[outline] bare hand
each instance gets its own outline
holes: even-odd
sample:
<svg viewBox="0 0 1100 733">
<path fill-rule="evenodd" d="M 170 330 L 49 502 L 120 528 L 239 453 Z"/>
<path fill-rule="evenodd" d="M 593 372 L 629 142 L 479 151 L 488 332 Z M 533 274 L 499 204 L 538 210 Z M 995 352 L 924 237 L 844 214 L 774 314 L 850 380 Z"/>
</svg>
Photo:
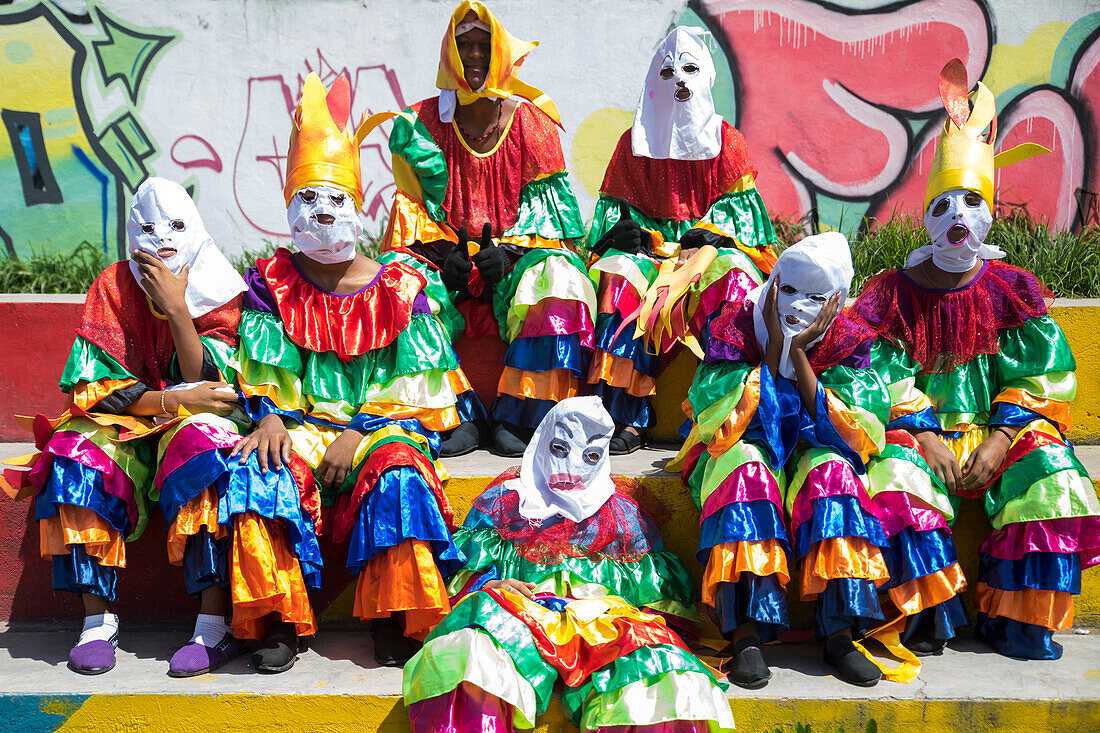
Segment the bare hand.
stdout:
<svg viewBox="0 0 1100 733">
<path fill-rule="evenodd" d="M 519 594 L 530 600 L 535 600 L 534 591 L 535 583 L 525 582 L 510 578 L 494 580 L 486 582 L 481 589 L 498 589 L 503 591 L 507 591 Z"/>
<path fill-rule="evenodd" d="M 227 415 L 238 405 L 237 393 L 230 385 L 223 382 L 203 382 L 203 383 L 185 390 L 171 390 L 165 394 L 165 406 L 174 405 L 174 412 L 178 412 L 180 407 L 186 408 L 191 414 L 208 413 Z"/>
<path fill-rule="evenodd" d="M 954 493 L 956 489 L 962 487 L 963 475 L 955 456 L 934 431 L 926 430 L 915 434 L 923 456 L 930 469 L 941 481 L 946 487 L 949 493 Z"/>
<path fill-rule="evenodd" d="M 762 312 L 768 335 L 769 340 L 769 344 L 781 344 L 784 339 L 783 332 L 777 308 L 778 282 L 774 282 L 765 294 Z"/>
<path fill-rule="evenodd" d="M 187 287 L 190 264 L 185 265 L 178 276 L 172 273 L 165 263 L 157 257 L 145 252 L 138 251 L 131 257 L 137 264 L 142 277 L 142 285 L 149 296 L 162 312 L 167 315 L 186 311 L 185 293 Z"/>
<path fill-rule="evenodd" d="M 1000 431 L 994 431 L 988 435 L 972 453 L 962 469 L 963 477 L 963 488 L 969 491 L 979 490 L 991 480 L 1004 460 L 1011 442 L 1006 434 Z"/>
<path fill-rule="evenodd" d="M 316 476 L 323 487 L 339 487 L 352 469 L 355 453 L 364 434 L 346 428 L 328 447 L 322 460 L 316 470 Z"/>
<path fill-rule="evenodd" d="M 800 333 L 792 337 L 791 348 L 805 350 L 809 344 L 813 342 L 825 333 L 840 308 L 840 294 L 832 295 L 812 323 Z"/>
<path fill-rule="evenodd" d="M 291 440 L 281 417 L 275 414 L 270 414 L 262 418 L 256 430 L 236 444 L 230 453 L 230 457 L 240 455 L 240 463 L 245 464 L 254 450 L 260 469 L 265 475 L 269 467 L 275 471 L 281 470 L 281 465 L 289 462 L 291 455 Z"/>
</svg>

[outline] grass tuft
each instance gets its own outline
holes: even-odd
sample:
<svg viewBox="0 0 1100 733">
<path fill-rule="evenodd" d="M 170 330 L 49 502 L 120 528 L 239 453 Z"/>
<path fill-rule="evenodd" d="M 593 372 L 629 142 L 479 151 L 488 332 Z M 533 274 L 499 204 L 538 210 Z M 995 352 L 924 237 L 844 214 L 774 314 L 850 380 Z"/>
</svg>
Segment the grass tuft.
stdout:
<svg viewBox="0 0 1100 733">
<path fill-rule="evenodd" d="M 86 293 L 95 279 L 107 266 L 108 262 L 101 247 L 97 247 L 88 242 L 82 242 L 70 254 L 50 253 L 35 253 L 28 259 L 0 258 L 0 292 L 9 293 L 51 294 L 68 293 Z"/>
</svg>

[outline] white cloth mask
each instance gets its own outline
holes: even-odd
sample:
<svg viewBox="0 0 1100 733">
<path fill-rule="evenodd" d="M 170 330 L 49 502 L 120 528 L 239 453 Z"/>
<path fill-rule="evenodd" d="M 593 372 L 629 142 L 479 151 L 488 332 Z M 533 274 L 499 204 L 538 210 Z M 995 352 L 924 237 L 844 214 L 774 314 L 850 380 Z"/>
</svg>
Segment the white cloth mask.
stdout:
<svg viewBox="0 0 1100 733">
<path fill-rule="evenodd" d="M 342 190 L 324 186 L 308 186 L 295 193 L 288 207 L 287 215 L 294 245 L 307 257 L 322 264 L 333 264 L 351 261 L 355 256 L 355 246 L 364 232 L 353 198 Z"/>
<path fill-rule="evenodd" d="M 190 265 L 184 299 L 191 317 L 196 318 L 228 302 L 246 289 L 243 279 L 219 250 L 206 230 L 194 202 L 182 186 L 164 178 L 150 177 L 140 185 L 133 196 L 127 225 L 128 249 L 131 258 L 138 252 L 144 252 L 160 259 L 174 275 L 178 276 L 186 265 Z M 138 263 L 131 259 L 129 263 L 131 272 L 144 292 L 145 288 Z"/>
<path fill-rule="evenodd" d="M 716 113 L 712 93 L 716 72 L 710 52 L 697 34 L 704 31 L 680 26 L 672 30 L 657 49 L 650 66 L 634 119 L 631 136 L 633 154 L 654 159 L 703 160 L 716 158 L 721 150 L 722 118 Z"/>
<path fill-rule="evenodd" d="M 842 306 L 847 297 L 854 274 L 850 248 L 844 235 L 837 232 L 827 232 L 803 239 L 781 253 L 767 281 L 750 292 L 747 297 L 754 305 L 754 332 L 762 351 L 767 349 L 769 337 L 763 310 L 766 295 L 774 283 L 778 282 L 776 306 L 784 339 L 779 367 L 779 374 L 789 379 L 794 379 L 794 370 L 790 358 L 791 340 L 811 325 L 831 298 L 838 294 Z M 808 344 L 807 348 L 814 346 L 824 338 L 828 330 Z"/>
<path fill-rule="evenodd" d="M 906 267 L 913 267 L 930 258 L 935 266 L 946 272 L 965 273 L 976 265 L 978 260 L 999 259 L 1005 257 L 1005 252 L 996 246 L 983 243 L 993 221 L 987 202 L 977 193 L 962 189 L 955 189 L 939 195 L 933 200 L 924 216 L 924 225 L 932 244 L 915 249 L 906 260 Z"/>
<path fill-rule="evenodd" d="M 611 478 L 608 454 L 610 440 L 614 430 L 614 422 L 597 396 L 565 398 L 551 408 L 536 430 L 524 453 L 520 476 L 505 483 L 505 488 L 516 491 L 519 495 L 518 513 L 529 520 L 538 523 L 556 514 L 578 522 L 594 515 L 614 493 L 615 487 Z"/>
</svg>

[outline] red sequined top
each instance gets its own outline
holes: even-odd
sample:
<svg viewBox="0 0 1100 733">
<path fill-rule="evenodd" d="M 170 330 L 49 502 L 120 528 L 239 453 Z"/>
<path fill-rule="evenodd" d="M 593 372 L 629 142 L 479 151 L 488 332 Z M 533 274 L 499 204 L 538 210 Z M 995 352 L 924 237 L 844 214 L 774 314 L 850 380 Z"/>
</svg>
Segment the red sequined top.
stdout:
<svg viewBox="0 0 1100 733">
<path fill-rule="evenodd" d="M 730 191 L 731 187 L 746 174 L 757 175 L 742 133 L 723 120 L 721 152 L 714 159 L 704 160 L 653 159 L 633 155 L 630 128 L 623 133 L 608 165 L 600 192 L 605 195 L 625 201 L 648 217 L 681 221 L 694 221 L 704 216 L 716 200 Z"/>
</svg>

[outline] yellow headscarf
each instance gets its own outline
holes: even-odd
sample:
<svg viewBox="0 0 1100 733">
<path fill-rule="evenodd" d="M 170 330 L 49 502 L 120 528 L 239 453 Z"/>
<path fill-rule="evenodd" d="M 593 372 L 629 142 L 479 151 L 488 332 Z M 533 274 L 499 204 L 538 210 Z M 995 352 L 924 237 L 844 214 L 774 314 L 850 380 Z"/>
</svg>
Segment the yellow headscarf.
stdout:
<svg viewBox="0 0 1100 733">
<path fill-rule="evenodd" d="M 491 12 L 480 1 L 464 0 L 452 14 L 443 40 L 436 85 L 440 90 L 455 90 L 459 105 L 466 105 L 484 97 L 506 98 L 514 94 L 527 100 L 547 114 L 560 127 L 560 115 L 554 101 L 540 90 L 516 78 L 515 73 L 527 55 L 539 43 L 520 41 L 509 34 Z M 490 27 L 492 49 L 487 79 L 481 91 L 471 89 L 465 79 L 463 65 L 458 53 L 455 34 L 455 28 L 471 10 Z"/>
</svg>

